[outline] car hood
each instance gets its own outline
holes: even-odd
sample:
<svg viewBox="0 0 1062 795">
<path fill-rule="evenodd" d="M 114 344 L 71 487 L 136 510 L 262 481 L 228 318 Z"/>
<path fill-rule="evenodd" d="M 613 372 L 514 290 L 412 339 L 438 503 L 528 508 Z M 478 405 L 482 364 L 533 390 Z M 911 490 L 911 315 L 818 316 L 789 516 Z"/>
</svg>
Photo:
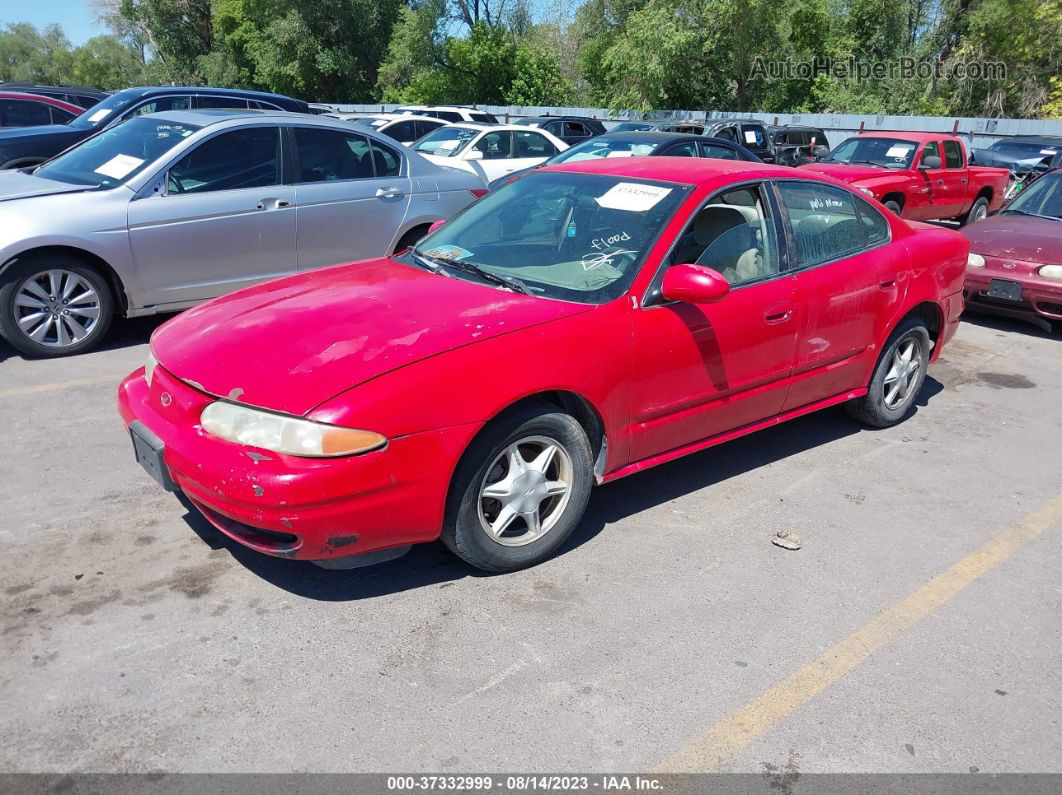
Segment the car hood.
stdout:
<svg viewBox="0 0 1062 795">
<path fill-rule="evenodd" d="M 800 166 L 800 168 L 830 176 L 849 183 L 894 175 L 897 170 L 883 167 L 838 165 L 840 164 L 813 163 Z"/>
<path fill-rule="evenodd" d="M 292 415 L 303 415 L 345 390 L 405 365 L 480 341 L 593 309 L 585 305 L 534 297 L 428 272 L 384 258 L 317 270 L 244 289 L 194 308 L 161 326 L 152 337 L 152 348 L 161 366 L 179 378 L 209 394 Z"/>
<path fill-rule="evenodd" d="M 88 186 L 75 185 L 42 178 L 13 169 L 0 170 L 0 202 L 30 197 L 82 191 L 89 190 Z"/>
<path fill-rule="evenodd" d="M 1062 263 L 1062 221 L 1019 215 L 1015 213 L 1003 213 L 964 227 L 959 231 L 969 239 L 972 252 L 988 256 L 1043 263 Z"/>
<path fill-rule="evenodd" d="M 19 127 L 0 129 L 0 144 L 6 141 L 24 138 L 33 138 L 45 135 L 53 135 L 70 134 L 79 132 L 67 125 L 42 125 L 36 126 Z"/>
</svg>

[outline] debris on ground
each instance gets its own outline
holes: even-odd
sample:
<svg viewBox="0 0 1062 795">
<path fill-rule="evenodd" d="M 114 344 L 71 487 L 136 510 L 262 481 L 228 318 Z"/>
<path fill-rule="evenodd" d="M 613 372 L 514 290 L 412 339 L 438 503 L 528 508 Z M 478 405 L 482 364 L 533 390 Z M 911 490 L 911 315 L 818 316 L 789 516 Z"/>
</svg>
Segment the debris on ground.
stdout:
<svg viewBox="0 0 1062 795">
<path fill-rule="evenodd" d="M 770 541 L 777 546 L 791 550 L 796 550 L 801 548 L 800 538 L 797 534 L 787 531 L 780 531 L 769 537 Z"/>
</svg>

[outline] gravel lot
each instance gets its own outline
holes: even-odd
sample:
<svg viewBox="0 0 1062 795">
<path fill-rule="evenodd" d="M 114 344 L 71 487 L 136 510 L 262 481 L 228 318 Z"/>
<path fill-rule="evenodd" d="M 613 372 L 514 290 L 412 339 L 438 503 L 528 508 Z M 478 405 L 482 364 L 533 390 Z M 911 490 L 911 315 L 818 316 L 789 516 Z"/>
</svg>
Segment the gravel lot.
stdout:
<svg viewBox="0 0 1062 795">
<path fill-rule="evenodd" d="M 530 571 L 484 577 L 433 544 L 375 568 L 338 572 L 257 555 L 227 541 L 139 470 L 113 404 L 116 382 L 143 361 L 153 321 L 117 323 L 108 348 L 68 360 L 28 361 L 0 346 L 0 519 L 2 611 L 0 615 L 0 771 L 627 771 L 707 766 L 728 771 L 1062 772 L 1062 656 L 1059 652 L 1062 538 L 1062 340 L 1008 320 L 969 321 L 930 373 L 914 416 L 893 430 L 865 431 L 831 409 L 596 490 L 586 522 L 562 555 Z M 800 534 L 803 549 L 786 552 L 767 540 L 778 529 Z M 916 612 L 913 622 L 890 623 L 896 605 Z M 931 585 L 951 570 L 966 587 Z M 740 731 L 727 715 L 756 714 Z M 799 672 L 824 654 L 837 661 Z"/>
</svg>

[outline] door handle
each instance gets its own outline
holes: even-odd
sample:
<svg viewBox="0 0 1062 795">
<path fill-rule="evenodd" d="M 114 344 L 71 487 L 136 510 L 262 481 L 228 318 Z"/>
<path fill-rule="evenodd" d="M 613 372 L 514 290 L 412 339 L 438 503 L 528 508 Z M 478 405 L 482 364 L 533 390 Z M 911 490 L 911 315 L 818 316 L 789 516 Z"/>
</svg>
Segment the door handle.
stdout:
<svg viewBox="0 0 1062 795">
<path fill-rule="evenodd" d="M 895 287 L 897 283 L 896 279 L 890 279 L 888 280 L 884 280 L 880 282 L 879 287 L 884 290 L 891 289 Z"/>
<path fill-rule="evenodd" d="M 384 187 L 377 189 L 375 196 L 378 198 L 393 198 L 404 195 L 399 188 L 392 187 Z"/>
<path fill-rule="evenodd" d="M 775 325 L 787 322 L 792 317 L 792 309 L 791 305 L 785 304 L 778 304 L 767 309 L 764 315 L 764 321 L 768 324 Z"/>
<path fill-rule="evenodd" d="M 290 201 L 281 199 L 272 198 L 268 198 L 259 201 L 256 206 L 256 209 L 260 210 L 284 208 L 290 206 Z"/>
<path fill-rule="evenodd" d="M 944 184 L 944 180 L 942 178 L 938 178 L 937 181 L 937 182 L 939 185 L 943 185 Z"/>
</svg>

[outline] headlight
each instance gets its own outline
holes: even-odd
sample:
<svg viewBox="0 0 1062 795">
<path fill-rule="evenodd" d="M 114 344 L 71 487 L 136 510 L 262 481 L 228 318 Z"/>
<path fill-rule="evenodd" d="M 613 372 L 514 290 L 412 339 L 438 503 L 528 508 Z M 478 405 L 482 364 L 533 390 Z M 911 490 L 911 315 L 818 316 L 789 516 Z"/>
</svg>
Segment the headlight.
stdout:
<svg viewBox="0 0 1062 795">
<path fill-rule="evenodd" d="M 210 434 L 232 442 L 296 456 L 313 457 L 331 457 L 352 455 L 380 448 L 386 444 L 386 438 L 375 432 L 337 427 L 253 409 L 218 400 L 206 406 L 201 415 L 202 428 Z"/>
<path fill-rule="evenodd" d="M 144 377 L 148 385 L 151 385 L 154 372 L 158 364 L 158 362 L 150 347 L 144 369 Z"/>
<path fill-rule="evenodd" d="M 857 186 L 860 191 L 872 197 L 875 196 L 873 190 L 863 187 L 859 187 Z"/>
<path fill-rule="evenodd" d="M 1062 265 L 1054 264 L 1050 265 L 1046 265 L 1038 269 L 1038 274 L 1042 277 L 1054 280 L 1062 280 Z"/>
<path fill-rule="evenodd" d="M 968 267 L 980 268 L 985 267 L 985 260 L 983 256 L 975 253 L 970 253 L 968 256 Z"/>
</svg>

